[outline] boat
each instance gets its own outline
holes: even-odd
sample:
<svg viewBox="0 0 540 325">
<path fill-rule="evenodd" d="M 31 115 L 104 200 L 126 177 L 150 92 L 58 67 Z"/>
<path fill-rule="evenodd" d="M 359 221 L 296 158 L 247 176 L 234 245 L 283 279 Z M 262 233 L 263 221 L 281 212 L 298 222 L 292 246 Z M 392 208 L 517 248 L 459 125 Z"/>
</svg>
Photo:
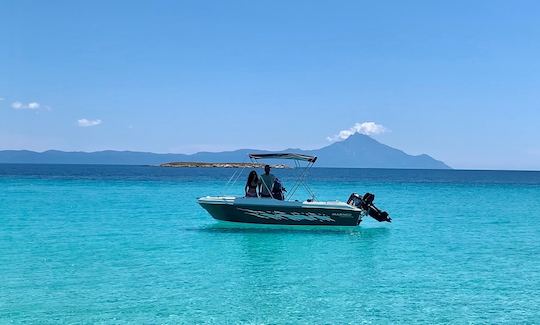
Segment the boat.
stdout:
<svg viewBox="0 0 540 325">
<path fill-rule="evenodd" d="M 283 200 L 277 198 L 276 194 L 269 191 L 272 196 L 268 198 L 252 197 L 222 196 L 206 196 L 198 198 L 198 202 L 215 220 L 230 222 L 254 224 L 293 225 L 314 226 L 359 226 L 364 216 L 370 216 L 380 222 L 392 222 L 387 212 L 379 210 L 373 203 L 374 195 L 370 193 L 362 195 L 353 192 L 346 202 L 336 201 L 317 201 L 313 192 L 305 180 L 309 171 L 317 161 L 317 157 L 295 153 L 253 153 L 248 156 L 253 162 L 264 159 L 285 159 L 294 161 L 295 165 L 298 170 L 297 180 Z M 311 197 L 303 201 L 292 200 L 292 196 L 301 185 L 310 193 Z M 233 174 L 227 185 L 235 183 L 243 172 Z M 302 168 L 301 163 L 306 163 Z"/>
</svg>

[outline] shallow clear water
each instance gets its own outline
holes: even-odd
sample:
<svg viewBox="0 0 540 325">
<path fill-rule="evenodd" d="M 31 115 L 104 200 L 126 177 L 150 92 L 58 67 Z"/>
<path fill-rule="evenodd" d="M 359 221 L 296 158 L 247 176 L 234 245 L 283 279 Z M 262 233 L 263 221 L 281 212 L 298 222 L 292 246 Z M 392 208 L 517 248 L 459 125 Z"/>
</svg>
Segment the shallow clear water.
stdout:
<svg viewBox="0 0 540 325">
<path fill-rule="evenodd" d="M 313 169 L 311 185 L 322 199 L 346 199 L 351 192 L 374 192 L 378 206 L 390 212 L 394 223 L 382 224 L 366 219 L 359 228 L 327 228 L 223 225 L 216 222 L 196 204 L 196 197 L 223 193 L 230 170 L 214 169 L 175 169 L 133 166 L 0 165 L 0 323 L 207 323 L 211 324 L 238 323 L 263 324 L 302 323 L 540 323 L 540 172 L 451 171 L 348 169 Z M 275 174 L 291 185 L 291 170 L 277 170 Z M 228 189 L 228 194 L 241 193 L 242 183 Z M 298 192 L 297 198 L 305 198 L 305 193 Z"/>
</svg>

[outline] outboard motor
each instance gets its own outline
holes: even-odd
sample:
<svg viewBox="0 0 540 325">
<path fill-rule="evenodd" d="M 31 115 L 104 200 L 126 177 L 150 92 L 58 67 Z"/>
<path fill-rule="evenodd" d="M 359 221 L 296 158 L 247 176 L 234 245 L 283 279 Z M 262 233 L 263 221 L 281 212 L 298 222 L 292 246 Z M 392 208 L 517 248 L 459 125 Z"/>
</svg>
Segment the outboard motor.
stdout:
<svg viewBox="0 0 540 325">
<path fill-rule="evenodd" d="M 356 193 L 352 193 L 349 198 L 347 202 L 348 204 L 359 208 L 364 210 L 370 216 L 380 222 L 391 222 L 391 218 L 389 217 L 388 213 L 377 208 L 373 203 L 375 196 L 371 193 L 366 193 L 362 196 Z"/>
</svg>

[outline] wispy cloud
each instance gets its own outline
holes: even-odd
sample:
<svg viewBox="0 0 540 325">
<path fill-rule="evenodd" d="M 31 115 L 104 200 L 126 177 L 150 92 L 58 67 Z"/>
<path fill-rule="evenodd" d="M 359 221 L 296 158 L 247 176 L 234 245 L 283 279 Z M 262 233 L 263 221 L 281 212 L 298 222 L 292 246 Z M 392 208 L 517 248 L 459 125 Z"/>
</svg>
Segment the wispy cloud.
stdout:
<svg viewBox="0 0 540 325">
<path fill-rule="evenodd" d="M 374 135 L 383 133 L 389 130 L 382 125 L 374 122 L 356 122 L 354 126 L 348 129 L 342 130 L 338 133 L 332 136 L 327 137 L 327 141 L 337 141 L 344 140 L 356 133 L 360 133 L 366 135 Z"/>
<path fill-rule="evenodd" d="M 79 127 L 89 127 L 96 126 L 102 123 L 102 120 L 98 119 L 91 120 L 84 118 L 77 120 L 77 122 Z"/>
<path fill-rule="evenodd" d="M 13 102 L 11 106 L 13 107 L 11 108 L 18 109 L 22 109 L 23 107 L 23 103 L 19 102 Z"/>
<path fill-rule="evenodd" d="M 13 109 L 20 110 L 36 110 L 40 109 L 41 106 L 40 103 L 36 102 L 30 102 L 25 104 L 25 103 L 18 101 L 16 101 L 11 104 L 11 105 Z"/>
</svg>

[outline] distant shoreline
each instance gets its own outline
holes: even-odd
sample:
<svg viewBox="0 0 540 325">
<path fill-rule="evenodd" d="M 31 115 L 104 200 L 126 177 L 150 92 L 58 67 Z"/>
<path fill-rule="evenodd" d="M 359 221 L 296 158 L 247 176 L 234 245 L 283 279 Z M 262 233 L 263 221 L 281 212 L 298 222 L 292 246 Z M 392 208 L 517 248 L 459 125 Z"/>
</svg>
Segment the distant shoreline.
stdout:
<svg viewBox="0 0 540 325">
<path fill-rule="evenodd" d="M 246 159 L 251 154 L 263 154 L 276 153 L 271 151 L 251 149 L 238 149 L 238 150 L 218 152 L 201 152 L 190 154 L 156 153 L 146 152 L 108 150 L 92 152 L 68 152 L 56 150 L 49 150 L 42 152 L 38 152 L 26 150 L 0 150 L 0 162 L 11 163 L 67 163 L 100 164 L 151 165 L 157 165 L 169 162 L 225 162 L 225 165 L 235 164 L 227 167 L 246 167 L 235 162 L 250 162 Z M 344 140 L 333 143 L 318 149 L 309 150 L 295 149 L 287 149 L 278 153 L 293 153 L 318 157 L 317 162 L 317 167 L 364 168 L 391 168 L 422 169 L 450 169 L 448 165 L 425 154 L 417 155 L 409 155 L 398 149 L 387 146 L 368 136 L 357 133 Z M 197 165 L 191 166 L 185 165 L 181 167 L 218 167 Z M 285 162 L 272 160 L 271 163 L 283 163 Z M 296 165 L 288 163 L 292 167 Z"/>
<path fill-rule="evenodd" d="M 168 163 L 163 163 L 158 166 L 162 167 L 183 168 L 263 168 L 266 164 L 256 163 L 236 163 L 230 162 L 222 163 L 200 162 L 166 162 Z M 289 166 L 282 164 L 277 164 L 273 165 L 269 165 L 273 168 L 289 168 Z"/>
</svg>

